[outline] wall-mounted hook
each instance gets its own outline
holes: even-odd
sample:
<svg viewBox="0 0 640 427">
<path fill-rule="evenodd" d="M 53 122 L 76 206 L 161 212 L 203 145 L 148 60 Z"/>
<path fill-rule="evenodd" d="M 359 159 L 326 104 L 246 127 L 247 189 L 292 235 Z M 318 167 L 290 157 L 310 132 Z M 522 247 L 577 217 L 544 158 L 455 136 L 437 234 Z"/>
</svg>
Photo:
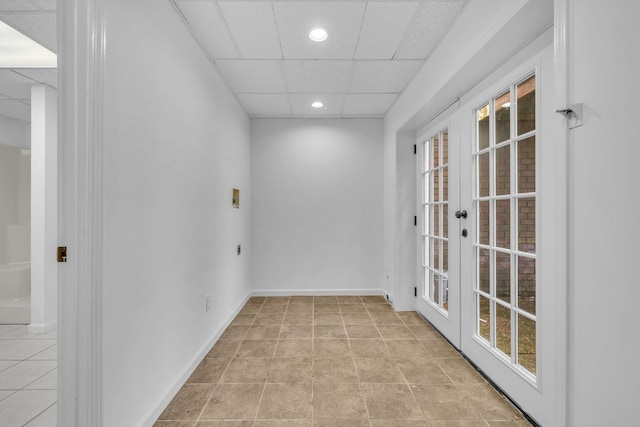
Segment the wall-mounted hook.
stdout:
<svg viewBox="0 0 640 427">
<path fill-rule="evenodd" d="M 583 104 L 582 103 L 578 104 L 574 104 L 569 106 L 569 108 L 561 109 L 556 110 L 556 113 L 562 114 L 567 119 L 570 129 L 578 127 L 582 125 L 583 109 Z"/>
</svg>

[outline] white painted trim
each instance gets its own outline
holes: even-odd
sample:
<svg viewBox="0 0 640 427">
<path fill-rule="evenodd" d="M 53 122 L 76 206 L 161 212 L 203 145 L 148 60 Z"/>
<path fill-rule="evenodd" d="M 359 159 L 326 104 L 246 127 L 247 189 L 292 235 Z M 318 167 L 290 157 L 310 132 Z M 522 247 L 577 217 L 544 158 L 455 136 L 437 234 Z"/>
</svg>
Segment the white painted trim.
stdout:
<svg viewBox="0 0 640 427">
<path fill-rule="evenodd" d="M 250 291 L 234 309 L 224 322 L 216 331 L 208 342 L 204 344 L 192 358 L 184 369 L 169 388 L 163 393 L 163 397 L 156 402 L 146 413 L 140 422 L 136 424 L 136 427 L 152 427 L 164 410 L 169 404 L 205 357 L 211 350 L 216 343 L 227 328 L 246 304 L 252 295 Z"/>
<path fill-rule="evenodd" d="M 68 263 L 59 264 L 58 333 L 59 356 L 58 369 L 58 425 L 69 427 L 93 426 L 102 426 L 101 346 L 102 340 L 101 306 L 102 258 L 102 177 L 101 173 L 102 151 L 102 88 L 105 47 L 105 32 L 102 7 L 104 0 L 63 0 L 58 3 L 58 54 L 59 168 L 59 244 L 68 246 Z"/>
<path fill-rule="evenodd" d="M 556 398 L 555 418 L 558 426 L 571 426 L 568 394 L 570 349 L 568 327 L 572 312 L 569 295 L 569 287 L 570 281 L 568 264 L 570 260 L 569 249 L 569 182 L 568 129 L 563 120 L 556 120 L 556 144 L 559 148 L 557 152 L 558 165 L 564 165 L 563 170 L 558 173 L 556 206 L 559 220 L 564 223 L 564 233 L 558 233 L 554 236 L 557 249 L 555 262 L 557 266 L 555 284 L 557 289 L 556 296 L 556 311 L 563 314 L 557 316 L 555 350 L 556 372 L 564 373 L 556 379 L 555 385 L 557 389 Z M 569 0 L 554 0 L 554 53 L 555 109 L 565 109 L 569 103 L 569 60 L 570 48 L 568 44 L 569 32 Z"/>
<path fill-rule="evenodd" d="M 38 324 L 30 324 L 27 329 L 28 329 L 28 333 L 33 334 L 43 334 L 51 331 L 56 329 L 58 324 L 57 320 L 51 322 Z"/>
<path fill-rule="evenodd" d="M 251 291 L 251 296 L 331 296 L 335 295 L 342 296 L 366 296 L 375 295 L 373 296 L 382 295 L 391 295 L 383 289 L 369 288 L 367 289 L 311 289 L 307 290 L 285 289 L 257 290 Z"/>
</svg>

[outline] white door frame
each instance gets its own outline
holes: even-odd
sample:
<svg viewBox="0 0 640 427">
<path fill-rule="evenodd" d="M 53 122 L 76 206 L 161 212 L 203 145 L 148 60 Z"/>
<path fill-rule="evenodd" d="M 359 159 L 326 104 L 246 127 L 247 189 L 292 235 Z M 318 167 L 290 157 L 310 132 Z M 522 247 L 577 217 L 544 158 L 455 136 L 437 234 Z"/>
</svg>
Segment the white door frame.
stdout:
<svg viewBox="0 0 640 427">
<path fill-rule="evenodd" d="M 58 78 L 59 204 L 59 244 L 68 247 L 68 262 L 59 266 L 58 400 L 58 426 L 72 427 L 87 426 L 98 427 L 102 425 L 101 364 L 101 309 L 102 187 L 101 159 L 102 153 L 102 77 L 105 47 L 102 6 L 104 0 L 59 0 L 58 5 Z"/>
</svg>

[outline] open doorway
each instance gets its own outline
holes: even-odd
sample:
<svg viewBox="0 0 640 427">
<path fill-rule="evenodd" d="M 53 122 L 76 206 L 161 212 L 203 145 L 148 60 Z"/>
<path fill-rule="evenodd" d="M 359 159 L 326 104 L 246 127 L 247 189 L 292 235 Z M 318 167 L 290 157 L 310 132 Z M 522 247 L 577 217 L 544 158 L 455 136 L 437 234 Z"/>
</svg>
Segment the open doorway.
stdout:
<svg viewBox="0 0 640 427">
<path fill-rule="evenodd" d="M 23 0 L 0 5 L 0 126 L 0 418 L 5 426 L 56 425 L 57 379 L 57 267 L 53 256 L 57 239 L 57 131 L 56 2 L 39 2 Z"/>
</svg>

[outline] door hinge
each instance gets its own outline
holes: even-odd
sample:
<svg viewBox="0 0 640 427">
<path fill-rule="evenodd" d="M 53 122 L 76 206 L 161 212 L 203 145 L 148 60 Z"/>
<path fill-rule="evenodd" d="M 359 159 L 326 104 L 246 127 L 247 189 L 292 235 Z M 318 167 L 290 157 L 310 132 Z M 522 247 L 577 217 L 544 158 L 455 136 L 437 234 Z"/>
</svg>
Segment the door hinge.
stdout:
<svg viewBox="0 0 640 427">
<path fill-rule="evenodd" d="M 414 287 L 414 296 L 417 297 L 417 287 Z"/>
<path fill-rule="evenodd" d="M 417 226 L 417 216 L 414 216 L 414 226 Z"/>
<path fill-rule="evenodd" d="M 414 155 L 417 154 L 417 146 L 415 143 L 413 146 L 413 153 Z"/>
<path fill-rule="evenodd" d="M 67 247 L 65 246 L 61 246 L 57 247 L 57 262 L 67 262 Z"/>
</svg>

